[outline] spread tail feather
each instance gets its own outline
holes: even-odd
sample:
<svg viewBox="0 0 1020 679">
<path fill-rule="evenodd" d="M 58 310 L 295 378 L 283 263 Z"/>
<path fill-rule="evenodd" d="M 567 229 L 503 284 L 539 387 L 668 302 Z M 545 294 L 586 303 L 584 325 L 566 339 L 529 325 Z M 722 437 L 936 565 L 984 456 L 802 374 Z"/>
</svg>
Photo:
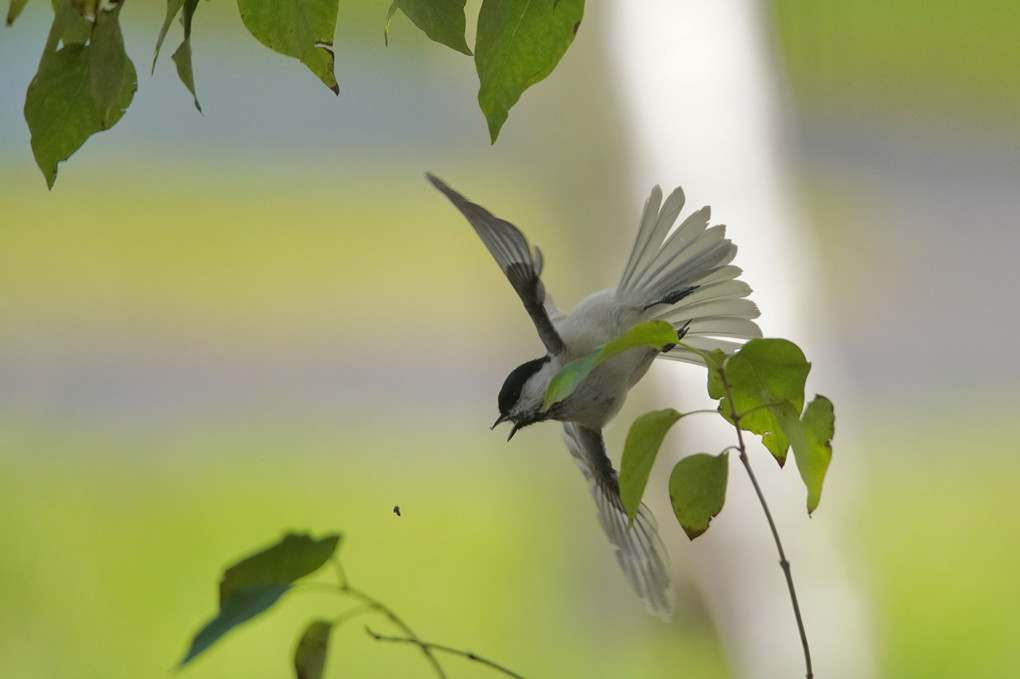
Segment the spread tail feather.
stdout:
<svg viewBox="0 0 1020 679">
<path fill-rule="evenodd" d="M 645 205 L 635 243 L 617 288 L 620 298 L 647 310 L 647 319 L 666 320 L 679 330 L 686 325 L 687 333 L 683 341 L 702 350 L 723 349 L 728 351 L 740 346 L 739 341 L 761 336 L 761 331 L 753 319 L 760 315 L 756 305 L 746 298 L 752 291 L 747 284 L 737 279 L 742 270 L 730 264 L 738 249 L 725 235 L 725 227 L 721 225 L 709 227 L 710 209 L 705 207 L 693 213 L 674 229 L 674 225 L 684 205 L 684 193 L 679 187 L 662 203 L 662 191 L 656 185 Z M 680 346 L 661 356 L 696 363 L 703 363 L 698 355 Z"/>
<path fill-rule="evenodd" d="M 628 526 L 629 521 L 620 499 L 616 472 L 606 454 L 604 441 L 601 432 L 583 427 L 574 423 L 564 423 L 566 444 L 589 484 L 591 494 L 598 509 L 598 517 L 604 532 L 616 549 L 616 557 L 630 585 L 649 611 L 666 621 L 671 620 L 675 608 L 669 574 L 669 561 L 664 547 L 659 537 L 654 517 L 645 505 L 641 505 L 632 525 Z"/>
</svg>

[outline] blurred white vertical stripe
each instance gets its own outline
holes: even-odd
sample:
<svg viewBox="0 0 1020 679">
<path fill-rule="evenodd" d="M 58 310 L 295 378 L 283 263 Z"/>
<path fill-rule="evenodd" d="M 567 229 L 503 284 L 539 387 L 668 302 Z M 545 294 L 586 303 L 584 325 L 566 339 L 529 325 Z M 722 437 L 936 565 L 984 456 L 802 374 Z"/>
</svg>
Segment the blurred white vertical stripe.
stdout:
<svg viewBox="0 0 1020 679">
<path fill-rule="evenodd" d="M 776 517 L 792 567 L 818 676 L 862 679 L 875 674 L 865 596 L 852 580 L 853 557 L 839 541 L 848 516 L 846 497 L 855 475 L 847 461 L 854 456 L 851 395 L 841 386 L 839 362 L 825 338 L 825 310 L 820 295 L 813 244 L 790 192 L 781 88 L 769 42 L 767 5 L 749 0 L 648 0 L 641 2 L 618 0 L 612 4 L 606 26 L 611 65 L 626 119 L 632 171 L 630 186 L 636 203 L 653 184 L 684 187 L 691 208 L 713 205 L 713 223 L 724 223 L 740 250 L 735 263 L 743 268 L 762 312 L 760 323 L 766 336 L 788 337 L 799 344 L 815 366 L 808 384 L 809 399 L 816 389 L 833 398 L 837 409 L 836 458 L 824 493 L 816 518 L 808 521 L 804 509 L 804 492 L 792 460 L 782 472 L 756 451 L 751 457 Z M 691 561 L 723 638 L 733 676 L 751 678 L 802 676 L 803 658 L 774 544 L 745 473 L 734 455 L 726 507 L 709 532 L 674 560 Z M 704 401 L 703 378 L 687 371 L 671 382 L 679 403 L 687 405 Z M 683 454 L 721 449 L 720 434 L 696 431 L 684 427 Z M 656 512 L 667 517 L 670 509 L 659 507 Z M 653 374 L 667 373 L 661 365 Z"/>
</svg>

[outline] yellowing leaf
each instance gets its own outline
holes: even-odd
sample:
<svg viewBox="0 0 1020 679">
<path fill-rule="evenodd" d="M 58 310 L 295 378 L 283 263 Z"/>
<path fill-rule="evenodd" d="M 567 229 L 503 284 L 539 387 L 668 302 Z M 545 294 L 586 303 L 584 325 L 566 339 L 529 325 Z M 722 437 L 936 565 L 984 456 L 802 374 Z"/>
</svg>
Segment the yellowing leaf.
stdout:
<svg viewBox="0 0 1020 679">
<path fill-rule="evenodd" d="M 808 492 L 807 501 L 807 509 L 809 514 L 815 510 L 819 503 L 822 486 L 832 455 L 831 439 L 834 435 L 834 410 L 831 401 L 825 397 L 818 395 L 806 408 L 802 417 L 798 417 L 792 405 L 788 403 L 780 404 L 771 408 L 780 424 L 790 440 L 797 466 Z"/>
<path fill-rule="evenodd" d="M 810 367 L 799 347 L 785 339 L 754 339 L 747 342 L 737 353 L 725 359 L 723 367 L 733 400 L 732 407 L 740 417 L 740 428 L 763 436 L 762 440 L 781 466 L 785 463 L 789 442 L 781 428 L 777 427 L 775 415 L 765 406 L 785 401 L 792 403 L 798 414 L 803 407 L 805 383 Z M 731 414 L 731 405 L 728 397 L 722 396 L 720 411 L 729 419 Z M 720 393 L 716 384 L 714 393 Z"/>
</svg>

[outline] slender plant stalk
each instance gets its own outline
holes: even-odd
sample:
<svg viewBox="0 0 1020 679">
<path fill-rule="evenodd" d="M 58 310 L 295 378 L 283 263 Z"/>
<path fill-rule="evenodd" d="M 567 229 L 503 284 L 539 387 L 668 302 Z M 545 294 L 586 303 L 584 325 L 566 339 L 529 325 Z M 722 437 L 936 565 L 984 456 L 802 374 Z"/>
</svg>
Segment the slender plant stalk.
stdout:
<svg viewBox="0 0 1020 679">
<path fill-rule="evenodd" d="M 373 638 L 378 641 L 398 642 L 407 643 L 419 646 L 424 650 L 431 650 L 440 651 L 459 656 L 484 665 L 515 679 L 524 679 L 522 676 L 505 667 L 472 652 L 468 652 L 442 645 L 422 641 L 416 638 L 388 636 L 377 633 L 366 625 L 364 630 Z"/>
<path fill-rule="evenodd" d="M 418 645 L 440 679 L 447 679 L 445 672 L 432 651 L 433 646 L 422 641 L 400 617 L 388 607 L 373 597 L 351 586 L 347 579 L 339 559 L 334 555 L 331 559 L 334 563 L 339 581 L 339 590 L 357 599 L 370 608 L 381 613 L 406 634 L 408 640 Z"/>
<path fill-rule="evenodd" d="M 808 641 L 792 577 L 790 564 L 786 557 L 777 528 L 762 490 L 752 469 L 746 451 L 746 447 L 740 426 L 740 415 L 736 413 L 731 390 L 724 371 L 719 371 L 731 410 L 731 418 L 735 427 L 738 440 L 739 458 L 748 474 L 759 500 L 772 533 L 780 558 L 779 563 L 785 576 L 802 645 L 805 661 L 807 679 L 813 679 L 812 663 Z"/>
</svg>

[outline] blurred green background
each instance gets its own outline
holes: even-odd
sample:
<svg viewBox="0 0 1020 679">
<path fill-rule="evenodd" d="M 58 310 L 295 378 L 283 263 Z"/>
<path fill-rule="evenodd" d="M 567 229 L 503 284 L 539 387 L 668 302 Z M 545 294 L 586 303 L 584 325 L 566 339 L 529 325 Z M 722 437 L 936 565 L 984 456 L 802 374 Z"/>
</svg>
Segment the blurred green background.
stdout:
<svg viewBox="0 0 1020 679">
<path fill-rule="evenodd" d="M 338 99 L 297 63 L 272 54 L 248 36 L 230 3 L 201 3 L 193 37 L 200 117 L 165 54 L 116 129 L 92 138 L 61 170 L 51 193 L 33 163 L 20 107 L 50 19 L 47 4 L 36 2 L 0 40 L 0 674 L 6 677 L 165 677 L 213 606 L 220 568 L 291 529 L 345 532 L 342 557 L 352 582 L 391 605 L 426 639 L 475 651 L 528 676 L 727 676 L 724 653 L 696 591 L 682 591 L 682 615 L 666 627 L 634 604 L 593 517 L 589 498 L 554 429 L 522 433 L 510 447 L 486 429 L 495 414 L 495 393 L 509 367 L 542 352 L 515 299 L 468 228 L 421 178 L 429 169 L 531 233 L 541 231 L 550 287 L 563 307 L 615 279 L 638 211 L 615 180 L 627 163 L 600 47 L 597 6 L 558 71 L 524 96 L 495 147 L 488 144 L 470 61 L 427 41 L 403 18 L 395 20 L 387 50 L 380 33 L 388 1 L 343 5 L 336 39 Z M 872 615 L 882 677 L 1020 676 L 1020 535 L 1016 357 L 1020 187 L 1020 10 L 1014 2 L 777 2 L 771 18 L 780 79 L 787 84 L 799 195 L 817 235 L 840 347 L 852 378 L 863 448 L 835 453 L 863 457 L 849 534 Z M 287 676 L 295 636 L 312 615 L 333 615 L 336 601 L 304 594 L 233 635 L 185 670 L 186 677 Z M 356 621 L 335 634 L 329 676 L 429 676 L 419 653 L 370 641 Z M 129 54 L 144 71 L 163 10 L 129 2 L 124 12 Z M 593 239 L 606 245 L 588 255 L 607 267 L 581 268 L 565 254 Z M 449 660 L 453 676 L 486 676 L 485 669 Z"/>
</svg>

